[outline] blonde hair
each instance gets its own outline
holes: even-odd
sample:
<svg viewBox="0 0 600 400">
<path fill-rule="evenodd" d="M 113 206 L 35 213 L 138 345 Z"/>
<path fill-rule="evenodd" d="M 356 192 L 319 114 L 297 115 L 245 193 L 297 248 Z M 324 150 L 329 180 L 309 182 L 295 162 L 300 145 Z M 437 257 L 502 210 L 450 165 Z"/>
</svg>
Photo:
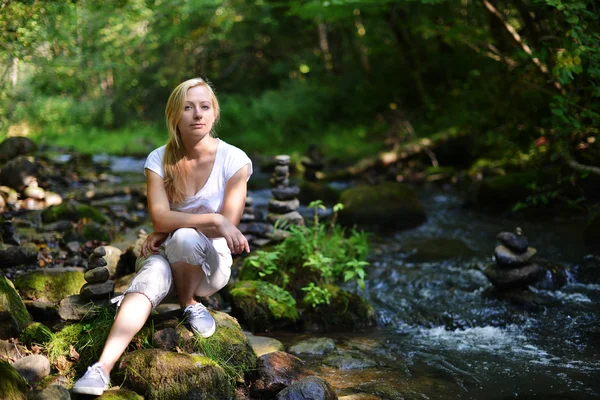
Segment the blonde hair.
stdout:
<svg viewBox="0 0 600 400">
<path fill-rule="evenodd" d="M 172 204 L 178 204 L 183 202 L 186 197 L 186 183 L 189 172 L 186 166 L 185 159 L 186 159 L 185 150 L 179 132 L 178 125 L 183 113 L 183 106 L 187 93 L 189 89 L 198 86 L 205 86 L 211 95 L 212 104 L 215 115 L 215 121 L 211 130 L 211 136 L 215 136 L 214 128 L 220 116 L 220 109 L 218 101 L 214 92 L 209 83 L 201 78 L 194 78 L 185 81 L 180 84 L 174 89 L 169 98 L 165 110 L 166 122 L 169 135 L 169 139 L 166 146 L 163 162 L 164 180 L 165 189 L 169 200 Z"/>
</svg>

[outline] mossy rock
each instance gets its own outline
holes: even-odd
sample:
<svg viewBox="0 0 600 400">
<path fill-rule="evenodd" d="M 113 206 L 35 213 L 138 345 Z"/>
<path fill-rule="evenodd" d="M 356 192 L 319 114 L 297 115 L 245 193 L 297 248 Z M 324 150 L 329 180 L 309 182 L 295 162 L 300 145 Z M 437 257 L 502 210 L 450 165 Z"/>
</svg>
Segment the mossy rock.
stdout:
<svg viewBox="0 0 600 400">
<path fill-rule="evenodd" d="M 113 390 L 108 390 L 104 392 L 101 396 L 96 398 L 96 400 L 145 400 L 142 396 L 133 391 L 120 389 L 111 389 Z"/>
<path fill-rule="evenodd" d="M 0 359 L 0 394 L 3 400 L 26 400 L 27 383 L 23 377 L 6 361 Z"/>
<path fill-rule="evenodd" d="M 34 243 L 25 243 L 19 246 L 10 244 L 0 243 L 0 266 L 5 267 L 28 264 L 36 264 L 38 257 L 38 246 Z"/>
<path fill-rule="evenodd" d="M 559 173 L 558 169 L 545 170 L 533 169 L 525 172 L 511 173 L 506 175 L 487 178 L 475 184 L 470 190 L 467 199 L 467 205 L 479 210 L 500 212 L 510 210 L 516 203 L 525 201 L 527 197 L 533 194 L 531 187 L 532 183 L 539 187 L 556 183 L 556 177 Z"/>
<path fill-rule="evenodd" d="M 377 185 L 362 185 L 345 190 L 341 195 L 340 201 L 345 207 L 339 214 L 339 221 L 346 225 L 357 225 L 362 228 L 385 231 L 407 229 L 415 227 L 423 223 L 426 219 L 426 215 L 422 205 L 419 200 L 416 193 L 412 188 L 405 184 L 394 182 L 385 182 Z"/>
<path fill-rule="evenodd" d="M 4 276 L 0 276 L 0 338 L 8 338 L 17 335 L 21 332 L 32 322 L 31 317 L 26 308 L 13 283 Z"/>
<path fill-rule="evenodd" d="M 84 218 L 90 219 L 99 223 L 105 223 L 107 220 L 106 216 L 97 209 L 88 205 L 76 203 L 78 202 L 71 201 L 45 209 L 42 213 L 42 221 L 45 223 L 55 222 L 61 220 L 68 220 L 77 222 Z"/>
<path fill-rule="evenodd" d="M 600 238 L 600 210 L 598 210 L 591 218 L 586 225 L 584 232 L 584 241 L 585 245 L 591 249 L 592 251 L 599 252 Z"/>
<path fill-rule="evenodd" d="M 111 236 L 109 230 L 99 223 L 95 222 L 88 222 L 82 227 L 81 234 L 85 240 L 92 240 L 104 242 L 108 242 L 111 240 Z"/>
<path fill-rule="evenodd" d="M 163 400 L 178 399 L 195 399 L 218 400 L 233 398 L 234 382 L 229 379 L 223 368 L 209 358 L 197 355 L 164 351 L 156 349 L 133 351 L 124 355 L 118 365 L 119 372 L 124 378 L 124 386 L 142 395 L 148 400 L 159 399 Z"/>
<path fill-rule="evenodd" d="M 363 298 L 357 295 L 343 290 L 336 286 L 337 285 L 325 285 L 331 294 L 330 304 L 321 304 L 316 307 L 307 307 L 304 313 L 305 321 L 305 326 L 308 330 L 319 331 L 323 331 L 329 329 L 359 329 L 376 325 L 376 316 L 373 307 Z"/>
<path fill-rule="evenodd" d="M 341 191 L 330 186 L 329 186 L 327 182 L 314 182 L 305 180 L 300 183 L 300 191 L 298 198 L 302 204 L 308 204 L 313 201 L 320 200 L 327 204 L 333 204 L 337 203 L 340 197 Z"/>
<path fill-rule="evenodd" d="M 24 299 L 37 300 L 55 303 L 59 302 L 64 298 L 79 293 L 80 289 L 85 283 L 83 268 L 72 268 L 48 269 L 35 271 L 30 273 L 18 276 L 15 280 L 15 287 Z"/>
<path fill-rule="evenodd" d="M 203 338 L 192 334 L 177 321 L 178 329 L 180 336 L 179 348 L 190 353 L 200 353 L 210 358 L 224 369 L 229 377 L 233 380 L 243 380 L 245 374 L 254 369 L 256 365 L 256 356 L 248 339 L 242 330 L 236 319 L 223 312 L 216 311 L 212 311 L 211 314 L 214 318 L 216 323 L 216 331 L 210 338 Z"/>
<path fill-rule="evenodd" d="M 32 344 L 44 344 L 50 341 L 53 337 L 53 333 L 48 327 L 41 323 L 37 322 L 33 322 L 22 331 L 19 337 L 20 341 L 28 346 Z"/>
<path fill-rule="evenodd" d="M 280 327 L 292 324 L 298 319 L 298 314 L 296 306 L 296 302 L 290 293 L 275 285 L 262 281 L 255 280 L 253 281 L 240 281 L 236 283 L 230 291 L 232 302 L 232 314 L 239 318 L 253 332 L 259 332 L 271 330 L 275 327 Z"/>
</svg>

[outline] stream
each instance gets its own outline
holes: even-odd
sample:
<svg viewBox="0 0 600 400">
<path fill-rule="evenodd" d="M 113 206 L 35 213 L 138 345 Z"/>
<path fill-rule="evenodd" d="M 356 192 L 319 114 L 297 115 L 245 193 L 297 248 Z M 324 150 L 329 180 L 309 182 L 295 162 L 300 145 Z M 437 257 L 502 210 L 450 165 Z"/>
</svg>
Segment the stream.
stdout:
<svg viewBox="0 0 600 400">
<path fill-rule="evenodd" d="M 359 290 L 351 284 L 344 288 L 367 298 L 377 312 L 378 328 L 356 332 L 328 332 L 323 334 L 278 332 L 268 334 L 283 342 L 286 348 L 304 339 L 315 337 L 328 337 L 335 341 L 337 348 L 335 354 L 302 357 L 315 372 L 332 384 L 338 395 L 356 399 L 519 399 L 526 398 L 577 399 L 600 398 L 600 280 L 583 280 L 577 272 L 590 258 L 583 246 L 582 235 L 584 220 L 547 220 L 535 223 L 482 214 L 463 208 L 461 193 L 437 188 L 420 188 L 419 195 L 427 214 L 427 222 L 417 228 L 382 236 L 373 236 L 365 289 Z M 496 236 L 500 231 L 513 231 L 518 225 L 538 252 L 533 260 L 542 259 L 564 266 L 564 285 L 558 287 L 549 283 L 550 277 L 530 290 L 544 303 L 534 307 L 513 304 L 489 295 L 492 287 L 482 271 L 493 259 Z M 128 181 L 142 180 L 143 159 L 106 158 L 114 167 L 113 172 Z M 270 194 L 270 189 L 254 189 L 248 191 L 257 211 L 265 210 Z M 343 355 L 355 362 L 340 362 L 336 355 Z"/>
</svg>

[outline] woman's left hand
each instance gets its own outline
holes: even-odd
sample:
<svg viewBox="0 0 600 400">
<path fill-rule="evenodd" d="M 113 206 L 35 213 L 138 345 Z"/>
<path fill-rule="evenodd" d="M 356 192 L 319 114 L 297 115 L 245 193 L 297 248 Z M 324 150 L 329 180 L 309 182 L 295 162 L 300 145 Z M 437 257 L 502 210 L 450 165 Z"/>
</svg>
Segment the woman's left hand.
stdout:
<svg viewBox="0 0 600 400">
<path fill-rule="evenodd" d="M 155 232 L 151 232 L 147 237 L 142 246 L 141 252 L 143 257 L 146 258 L 151 254 L 158 254 L 160 247 L 164 242 L 167 238 L 169 234 L 167 233 Z"/>
</svg>

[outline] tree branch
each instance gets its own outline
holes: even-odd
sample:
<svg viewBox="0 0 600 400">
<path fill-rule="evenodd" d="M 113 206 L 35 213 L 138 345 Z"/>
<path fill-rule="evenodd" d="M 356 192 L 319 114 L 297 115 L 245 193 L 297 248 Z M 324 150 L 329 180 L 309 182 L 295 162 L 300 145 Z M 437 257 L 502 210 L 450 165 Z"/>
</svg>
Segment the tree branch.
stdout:
<svg viewBox="0 0 600 400">
<path fill-rule="evenodd" d="M 599 175 L 600 175 L 600 168 L 598 167 L 582 164 L 573 159 L 571 155 L 567 153 L 564 157 L 566 164 L 570 166 L 572 168 L 578 171 L 583 171 L 593 173 Z"/>
</svg>

